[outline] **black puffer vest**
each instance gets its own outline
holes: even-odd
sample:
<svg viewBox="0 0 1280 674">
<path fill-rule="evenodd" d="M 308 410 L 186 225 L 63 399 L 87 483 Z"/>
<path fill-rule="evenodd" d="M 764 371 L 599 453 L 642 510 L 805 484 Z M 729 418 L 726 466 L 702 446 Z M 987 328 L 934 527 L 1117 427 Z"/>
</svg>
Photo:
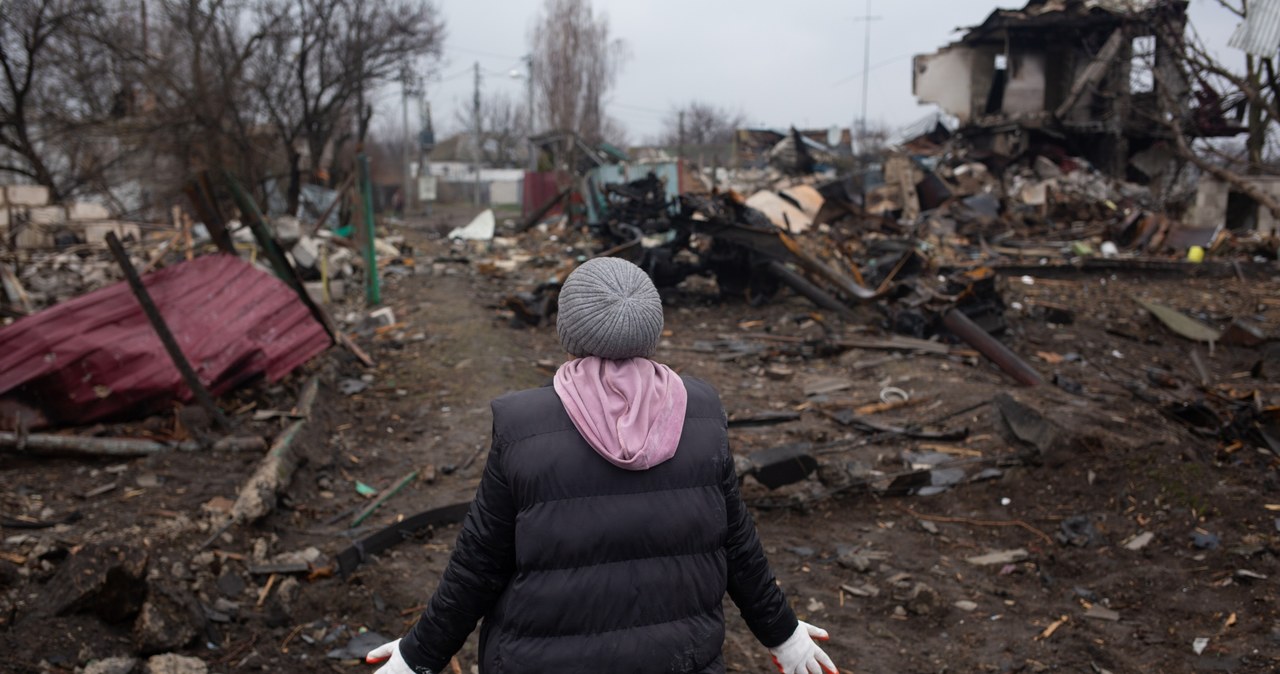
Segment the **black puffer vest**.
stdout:
<svg viewBox="0 0 1280 674">
<path fill-rule="evenodd" d="M 723 597 L 728 591 L 758 640 L 773 647 L 789 638 L 797 623 L 766 562 L 751 516 L 742 502 L 727 443 L 725 414 L 715 391 L 702 381 L 685 377 L 688 401 L 682 436 L 675 457 L 646 471 L 624 471 L 601 458 L 578 433 L 552 387 L 516 392 L 493 401 L 494 439 L 485 472 L 448 566 L 425 613 L 401 645 L 402 654 L 414 669 L 440 672 L 482 617 L 480 672 L 487 673 L 683 673 L 724 672 L 721 650 L 724 638 Z"/>
</svg>

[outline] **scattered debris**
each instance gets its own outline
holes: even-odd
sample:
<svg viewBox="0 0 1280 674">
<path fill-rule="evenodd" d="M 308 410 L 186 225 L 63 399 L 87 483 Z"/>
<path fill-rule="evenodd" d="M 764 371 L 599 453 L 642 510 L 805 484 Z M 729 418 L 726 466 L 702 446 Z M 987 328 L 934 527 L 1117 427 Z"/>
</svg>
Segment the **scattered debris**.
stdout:
<svg viewBox="0 0 1280 674">
<path fill-rule="evenodd" d="M 965 558 L 967 563 L 977 566 L 985 566 L 1009 564 L 1027 559 L 1030 556 L 1026 549 L 1019 548 L 1017 549 L 992 552 L 988 554 Z"/>
</svg>

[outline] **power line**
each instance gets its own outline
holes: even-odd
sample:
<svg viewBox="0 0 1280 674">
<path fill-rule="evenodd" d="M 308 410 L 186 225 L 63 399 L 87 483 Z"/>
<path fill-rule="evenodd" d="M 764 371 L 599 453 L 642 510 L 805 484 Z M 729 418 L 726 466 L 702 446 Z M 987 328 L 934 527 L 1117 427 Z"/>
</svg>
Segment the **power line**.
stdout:
<svg viewBox="0 0 1280 674">
<path fill-rule="evenodd" d="M 906 58 L 914 56 L 914 52 L 899 55 L 876 63 L 869 66 L 866 70 L 869 71 L 876 70 L 884 66 L 898 62 Z M 833 82 L 831 86 L 836 86 L 864 78 L 864 73 L 856 73 L 849 76 Z"/>
<path fill-rule="evenodd" d="M 651 108 L 610 101 L 606 103 L 607 105 L 640 112 L 649 113 L 656 115 L 664 116 L 668 115 L 670 111 L 659 110 Z"/>
<path fill-rule="evenodd" d="M 450 50 L 463 52 L 481 56 L 511 60 L 519 60 L 523 58 L 523 55 L 504 54 L 482 50 L 478 50 L 454 45 L 446 43 L 445 48 L 446 51 Z"/>
</svg>

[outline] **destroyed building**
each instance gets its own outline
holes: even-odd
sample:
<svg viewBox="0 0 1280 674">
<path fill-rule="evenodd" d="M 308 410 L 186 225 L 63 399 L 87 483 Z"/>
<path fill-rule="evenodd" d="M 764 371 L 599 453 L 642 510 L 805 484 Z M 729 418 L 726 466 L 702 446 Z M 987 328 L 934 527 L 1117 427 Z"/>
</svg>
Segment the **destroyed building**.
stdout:
<svg viewBox="0 0 1280 674">
<path fill-rule="evenodd" d="M 1054 145 L 1085 158 L 1111 177 L 1145 183 L 1163 171 L 1173 155 L 1166 145 L 1173 131 L 1160 122 L 1162 109 L 1178 106 L 1183 132 L 1189 137 L 1230 136 L 1245 130 L 1227 119 L 1224 99 L 1203 82 L 1191 83 L 1179 67 L 1176 42 L 1185 32 L 1187 3 L 1179 0 L 1128 2 L 1121 0 L 1033 0 L 1020 10 L 997 10 L 955 42 L 934 53 L 914 56 L 913 93 L 919 101 L 936 104 L 959 120 L 960 132 L 978 158 L 1012 158 L 1031 148 Z"/>
</svg>

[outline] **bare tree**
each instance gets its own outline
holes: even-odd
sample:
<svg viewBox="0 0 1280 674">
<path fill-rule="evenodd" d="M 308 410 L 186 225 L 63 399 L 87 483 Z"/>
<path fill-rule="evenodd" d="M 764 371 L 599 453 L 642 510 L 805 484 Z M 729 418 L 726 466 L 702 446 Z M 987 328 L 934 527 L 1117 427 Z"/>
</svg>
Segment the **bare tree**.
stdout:
<svg viewBox="0 0 1280 674">
<path fill-rule="evenodd" d="M 152 0 L 139 6 L 142 10 L 135 21 L 130 13 L 115 17 L 123 30 L 107 39 L 110 48 L 124 64 L 128 101 L 126 116 L 131 127 L 146 134 L 147 142 L 134 148 L 138 154 L 147 154 L 152 163 L 174 167 L 172 184 L 158 186 L 157 202 L 174 194 L 191 173 L 227 167 L 256 184 L 283 163 L 258 123 L 265 115 L 259 99 L 247 81 L 249 61 L 261 47 L 270 26 L 254 25 L 242 2 L 223 0 Z M 161 182 L 158 170 L 147 176 L 150 182 Z"/>
<path fill-rule="evenodd" d="M 589 0 L 545 0 L 542 10 L 531 31 L 536 106 L 542 113 L 541 125 L 552 130 L 574 132 L 589 142 L 618 141 L 619 123 L 607 117 L 603 102 L 613 86 L 626 54 L 623 41 L 611 37 L 607 16 L 594 11 Z"/>
<path fill-rule="evenodd" d="M 476 145 L 480 160 L 488 166 L 499 167 L 520 167 L 526 154 L 525 139 L 528 134 L 526 108 L 522 102 L 504 93 L 481 97 L 479 115 L 477 120 L 474 105 L 460 106 L 455 113 L 453 122 L 467 131 L 471 143 L 476 143 L 475 137 L 478 128 L 480 140 Z"/>
<path fill-rule="evenodd" d="M 1149 66 L 1154 78 L 1157 107 L 1151 119 L 1168 130 L 1175 153 L 1201 170 L 1227 183 L 1280 217 L 1280 201 L 1265 193 L 1241 173 L 1261 173 L 1265 168 L 1263 154 L 1268 136 L 1280 118 L 1277 96 L 1280 91 L 1274 76 L 1273 59 L 1247 56 L 1244 73 L 1239 73 L 1213 57 L 1193 30 L 1189 30 L 1182 20 L 1166 20 L 1154 27 L 1160 48 Z M 1228 114 L 1243 112 L 1246 120 L 1245 157 L 1231 156 L 1209 142 L 1197 142 L 1197 137 L 1234 134 L 1238 128 L 1230 125 Z M 1218 0 L 1218 4 L 1247 21 L 1247 3 L 1242 0 L 1237 7 L 1226 0 Z M 1189 88 L 1195 105 L 1188 105 L 1185 93 Z"/>
<path fill-rule="evenodd" d="M 444 36 L 444 26 L 434 5 L 416 0 L 387 0 L 375 3 L 358 0 L 269 0 L 258 6 L 257 24 L 270 27 L 264 46 L 253 58 L 250 77 L 289 160 L 287 198 L 290 213 L 296 208 L 302 181 L 304 150 L 311 170 L 329 172 L 331 182 L 339 177 L 328 168 L 354 134 L 356 142 L 363 142 L 372 112 L 368 95 L 423 58 L 439 56 Z"/>
<path fill-rule="evenodd" d="M 17 175 L 49 188 L 56 200 L 98 180 L 120 155 L 116 146 L 105 140 L 124 94 L 111 57 L 102 47 L 97 31 L 102 28 L 107 9 L 102 1 L 93 0 L 10 0 L 0 7 L 0 143 L 0 172 Z"/>
<path fill-rule="evenodd" d="M 660 136 L 661 144 L 669 146 L 684 145 L 715 145 L 731 143 L 736 130 L 745 124 L 745 116 L 740 112 L 732 112 L 707 103 L 695 100 L 672 110 L 663 120 L 663 129 Z"/>
</svg>

